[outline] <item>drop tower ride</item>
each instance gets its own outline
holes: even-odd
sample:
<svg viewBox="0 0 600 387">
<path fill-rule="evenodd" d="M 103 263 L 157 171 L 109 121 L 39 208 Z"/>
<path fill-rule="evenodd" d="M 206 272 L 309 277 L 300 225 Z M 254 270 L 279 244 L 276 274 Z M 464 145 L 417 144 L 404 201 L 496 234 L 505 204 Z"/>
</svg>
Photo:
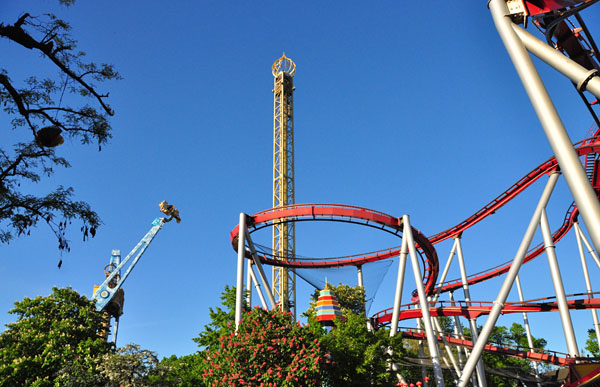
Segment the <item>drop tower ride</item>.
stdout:
<svg viewBox="0 0 600 387">
<path fill-rule="evenodd" d="M 275 61 L 272 67 L 272 73 L 274 77 L 274 119 L 273 186 L 273 208 L 282 207 L 295 203 L 294 192 L 294 135 L 293 92 L 295 88 L 293 84 L 293 77 L 295 73 L 295 63 L 290 59 L 284 55 Z M 273 267 L 272 280 L 273 293 L 278 306 L 284 311 L 293 311 L 295 319 L 296 291 L 296 278 L 294 270 L 283 267 Z M 285 260 L 295 260 L 295 228 L 293 222 L 287 222 L 287 218 L 280 218 L 273 223 L 273 232 L 272 247 L 274 259 Z"/>
</svg>

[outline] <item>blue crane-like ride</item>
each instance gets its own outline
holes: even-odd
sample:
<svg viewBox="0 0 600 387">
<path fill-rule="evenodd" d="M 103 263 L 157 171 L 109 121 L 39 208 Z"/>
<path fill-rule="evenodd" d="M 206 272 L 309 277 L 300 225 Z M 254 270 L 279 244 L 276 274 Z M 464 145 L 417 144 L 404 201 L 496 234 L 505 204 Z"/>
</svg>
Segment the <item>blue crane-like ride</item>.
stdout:
<svg viewBox="0 0 600 387">
<path fill-rule="evenodd" d="M 178 211 L 173 205 L 169 205 L 166 201 L 159 202 L 160 211 L 168 216 L 168 218 L 161 217 L 154 220 L 150 229 L 131 251 L 127 255 L 122 261 L 120 250 L 112 250 L 110 262 L 104 269 L 106 277 L 104 281 L 101 285 L 95 285 L 92 298 L 96 303 L 96 310 L 106 312 L 106 323 L 104 333 L 105 337 L 108 338 L 111 319 L 114 318 L 113 342 L 116 344 L 119 318 L 123 314 L 124 296 L 123 284 L 148 247 L 165 223 L 169 222 L 174 218 L 178 224 L 181 220 Z M 121 277 L 121 270 L 125 270 L 124 274 Z M 130 263 L 126 270 L 125 266 Z"/>
</svg>

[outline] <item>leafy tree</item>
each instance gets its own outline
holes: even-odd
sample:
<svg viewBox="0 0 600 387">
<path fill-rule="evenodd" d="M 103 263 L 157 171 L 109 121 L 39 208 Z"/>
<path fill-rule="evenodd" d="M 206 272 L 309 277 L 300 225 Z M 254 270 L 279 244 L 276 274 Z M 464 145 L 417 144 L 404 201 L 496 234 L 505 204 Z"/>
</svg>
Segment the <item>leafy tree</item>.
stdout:
<svg viewBox="0 0 600 387">
<path fill-rule="evenodd" d="M 203 379 L 203 374 L 206 368 L 205 361 L 205 354 L 198 352 L 196 353 L 180 357 L 174 355 L 161 361 L 159 366 L 167 370 L 167 373 L 161 376 L 150 375 L 150 379 L 153 385 L 166 386 L 191 386 L 200 387 L 205 386 Z"/>
<path fill-rule="evenodd" d="M 514 375 L 523 374 L 529 376 L 534 372 L 531 362 L 522 359 L 484 352 L 483 356 L 483 360 L 486 370 L 490 371 L 497 370 L 501 370 L 505 373 Z M 517 323 L 513 323 L 510 328 L 503 326 L 495 326 L 489 339 L 489 342 L 503 346 L 519 347 L 525 350 L 529 349 L 525 328 L 521 325 Z M 501 387 L 514 385 L 514 378 L 497 375 L 490 372 L 486 372 L 486 378 L 488 385 Z M 543 349 L 546 345 L 546 340 L 542 338 L 533 338 L 533 347 Z M 470 336 L 470 331 L 465 327 L 466 336 Z"/>
<path fill-rule="evenodd" d="M 405 355 L 400 334 L 390 338 L 388 330 L 381 330 L 372 332 L 367 329 L 367 321 L 363 314 L 358 314 L 350 310 L 346 309 L 344 313 L 345 321 L 336 320 L 336 328 L 322 338 L 325 349 L 330 353 L 332 364 L 327 370 L 327 381 L 329 386 L 366 386 L 370 385 L 383 386 L 393 386 L 397 381 L 395 375 L 389 369 L 390 362 L 398 362 Z M 402 373 L 406 377 L 413 370 L 405 369 Z M 393 352 L 386 351 L 389 348 L 394 348 Z"/>
<path fill-rule="evenodd" d="M 200 348 L 212 349 L 219 344 L 219 338 L 234 331 L 236 296 L 236 288 L 226 285 L 220 299 L 222 300 L 221 304 L 225 309 L 218 307 L 214 308 L 209 308 L 209 315 L 211 322 L 204 327 L 204 331 L 201 332 L 198 337 L 193 339 L 198 344 Z M 244 295 L 243 306 L 243 310 L 246 311 L 249 309 Z"/>
<path fill-rule="evenodd" d="M 100 334 L 104 318 L 102 314 L 96 311 L 94 303 L 70 288 L 59 289 L 54 287 L 52 294 L 46 297 L 26 298 L 22 301 L 15 303 L 15 308 L 8 313 L 17 315 L 17 321 L 6 325 L 7 329 L 0 334 L 0 385 L 13 386 L 53 386 L 74 385 L 68 380 L 95 380 L 96 358 L 111 351 L 112 347 Z"/>
<path fill-rule="evenodd" d="M 98 374 L 103 377 L 105 381 L 103 385 L 109 387 L 129 386 L 130 387 L 160 386 L 177 385 L 175 384 L 168 384 L 170 368 L 164 364 L 160 364 L 155 353 L 148 350 L 141 349 L 139 345 L 134 344 L 130 344 L 126 346 L 118 349 L 114 352 L 104 354 L 96 359 L 96 369 Z"/>
<path fill-rule="evenodd" d="M 342 310 L 349 310 L 355 313 L 364 315 L 366 302 L 364 288 L 359 286 L 353 287 L 340 283 L 336 286 L 328 283 L 328 286 L 336 296 Z M 311 296 L 312 300 L 308 309 L 303 315 L 303 316 L 307 317 L 315 315 L 316 305 L 319 294 L 318 288 Z"/>
<path fill-rule="evenodd" d="M 207 367 L 203 375 L 206 383 L 212 386 L 218 385 L 237 386 L 241 385 L 270 386 L 304 386 L 313 385 L 318 386 L 322 385 L 324 367 L 329 361 L 325 352 L 320 343 L 320 330 L 293 322 L 291 314 L 282 312 L 277 308 L 271 311 L 255 308 L 245 314 L 236 332 L 232 332 L 220 337 L 218 347 L 204 352 Z"/>
<path fill-rule="evenodd" d="M 64 141 L 63 136 L 77 139 L 84 144 L 95 142 L 100 147 L 111 138 L 111 126 L 107 118 L 115 113 L 107 103 L 108 93 L 99 93 L 96 83 L 120 78 L 119 74 L 109 64 L 98 64 L 84 60 L 85 53 L 77 49 L 77 43 L 71 34 L 69 24 L 52 14 L 37 17 L 25 13 L 11 24 L 0 23 L 0 38 L 7 46 L 15 45 L 41 55 L 57 73 L 55 77 L 39 78 L 34 75 L 24 80 L 13 80 L 5 68 L 0 67 L 0 104 L 5 114 L 12 119 L 10 126 L 21 139 L 10 148 L 0 148 L 0 243 L 7 243 L 14 237 L 29 233 L 31 228 L 44 221 L 57 237 L 59 250 L 70 250 L 65 231 L 72 220 L 79 220 L 83 223 L 82 230 L 85 239 L 88 235 L 94 236 L 96 229 L 100 224 L 100 219 L 87 203 L 73 200 L 73 188 L 60 186 L 53 191 L 40 196 L 26 192 L 27 183 L 38 183 L 43 176 L 52 176 L 55 167 L 69 167 L 69 162 L 54 149 Z M 65 7 L 73 4 L 75 0 L 59 0 Z"/>
<path fill-rule="evenodd" d="M 588 332 L 588 337 L 586 341 L 586 345 L 585 349 L 593 356 L 596 357 L 600 357 L 600 348 L 599 350 L 598 340 L 594 329 L 589 329 Z"/>
</svg>

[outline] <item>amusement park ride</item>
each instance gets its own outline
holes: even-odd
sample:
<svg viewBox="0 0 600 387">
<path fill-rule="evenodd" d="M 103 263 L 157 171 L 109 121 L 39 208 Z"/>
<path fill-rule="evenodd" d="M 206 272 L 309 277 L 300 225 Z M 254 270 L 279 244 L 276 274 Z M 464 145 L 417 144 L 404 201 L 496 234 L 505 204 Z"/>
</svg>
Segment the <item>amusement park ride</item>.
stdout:
<svg viewBox="0 0 600 387">
<path fill-rule="evenodd" d="M 595 130 L 589 138 L 573 145 L 529 54 L 545 62 L 568 78 L 573 84 L 598 127 L 600 122 L 594 109 L 600 96 L 600 65 L 598 49 L 580 13 L 600 0 L 490 0 L 488 4 L 494 23 L 531 102 L 554 153 L 553 157 L 538 166 L 474 214 L 455 226 L 428 237 L 412 226 L 408 214 L 398 217 L 360 207 L 336 204 L 293 204 L 293 77 L 296 66 L 285 55 L 273 64 L 275 82 L 274 207 L 250 216 L 241 212 L 239 223 L 231 232 L 231 242 L 238 255 L 237 280 L 236 327 L 241 318 L 245 263 L 247 258 L 247 289 L 254 284 L 263 307 L 290 309 L 295 306 L 295 288 L 294 269 L 357 267 L 359 286 L 363 285 L 362 266 L 378 261 L 398 257 L 399 266 L 393 307 L 375 314 L 369 321 L 374 330 L 388 327 L 390 334 L 427 342 L 429 361 L 421 363 L 432 366 L 436 386 L 444 386 L 442 363 L 451 371 L 458 386 L 486 386 L 485 371 L 481 358 L 484 351 L 550 364 L 568 367 L 569 373 L 563 381 L 565 386 L 600 386 L 600 359 L 580 356 L 570 314 L 575 309 L 591 310 L 595 335 L 600 338 L 600 329 L 596 309 L 600 308 L 600 295 L 593 292 L 585 255 L 585 249 L 600 269 L 600 232 L 600 129 Z M 462 234 L 498 210 L 546 175 L 547 182 L 513 260 L 474 275 L 467 275 L 461 241 Z M 303 221 L 347 222 L 381 230 L 399 238 L 400 246 L 368 253 L 334 258 L 302 258 L 295 255 L 294 224 Z M 568 351 L 567 355 L 534 349 L 526 313 L 558 312 Z M 566 295 L 554 247 L 571 230 L 575 235 L 584 276 L 585 290 L 578 294 Z M 555 295 L 550 298 L 524 301 L 518 273 L 522 265 L 544 254 L 547 256 Z M 500 314 L 522 313 L 530 348 L 510 348 L 488 342 Z M 549 225 L 546 207 L 561 174 L 565 179 L 574 201 L 567 211 L 561 226 L 552 232 Z M 469 287 L 493 278 L 503 278 L 495 300 L 486 302 L 472 301 Z M 409 259 L 416 285 L 410 304 L 402 305 L 406 264 Z M 253 243 L 251 234 L 267 227 L 273 228 L 273 249 L 264 249 Z M 449 256 L 441 273 L 435 245 L 446 240 L 454 240 Z M 455 335 L 442 334 L 437 316 L 450 316 L 454 321 Z M 454 256 L 458 262 L 461 278 L 449 282 L 446 278 Z M 418 319 L 418 329 L 399 329 L 399 321 Z M 473 338 L 463 336 L 459 317 L 467 318 Z M 516 282 L 520 302 L 508 302 L 507 298 Z M 262 265 L 273 266 L 273 288 L 268 281 Z M 534 385 L 556 385 L 539 375 L 533 375 Z M 531 25 L 545 36 L 544 42 L 525 30 Z M 530 248 L 538 230 L 544 241 L 538 246 Z M 455 290 L 463 289 L 464 300 L 455 301 Z M 483 327 L 478 331 L 476 319 L 487 316 Z M 579 225 L 579 217 L 583 220 L 589 239 Z M 439 301 L 441 294 L 449 294 L 450 301 Z M 441 352 L 439 342 L 444 343 L 445 355 Z M 398 373 L 399 383 L 405 383 Z"/>
<path fill-rule="evenodd" d="M 109 336 L 111 319 L 114 318 L 114 323 L 112 331 L 112 338 L 114 343 L 116 343 L 119 318 L 123 314 L 124 296 L 123 284 L 152 241 L 165 224 L 173 219 L 179 224 L 181 220 L 178 211 L 173 205 L 169 205 L 166 201 L 159 203 L 160 211 L 169 217 L 167 218 L 157 218 L 152 222 L 152 226 L 146 234 L 121 262 L 121 250 L 113 250 L 111 255 L 110 262 L 104 269 L 106 278 L 101 285 L 95 285 L 92 298 L 96 303 L 96 310 L 105 312 L 106 320 L 106 324 L 104 332 L 105 337 Z M 128 263 L 129 265 L 121 277 L 121 272 Z"/>
</svg>

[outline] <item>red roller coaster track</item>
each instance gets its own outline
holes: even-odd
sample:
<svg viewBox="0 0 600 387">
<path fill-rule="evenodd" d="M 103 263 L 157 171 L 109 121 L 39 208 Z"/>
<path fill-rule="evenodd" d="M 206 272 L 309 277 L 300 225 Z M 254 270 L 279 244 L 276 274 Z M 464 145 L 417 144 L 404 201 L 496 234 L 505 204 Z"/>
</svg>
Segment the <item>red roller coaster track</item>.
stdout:
<svg viewBox="0 0 600 387">
<path fill-rule="evenodd" d="M 454 280 L 444 283 L 440 289 L 435 289 L 439 266 L 437 254 L 433 245 L 448 239 L 458 237 L 466 230 L 493 214 L 540 178 L 558 169 L 557 160 L 552 157 L 534 169 L 470 217 L 454 226 L 427 238 L 419 231 L 413 228 L 413 233 L 424 263 L 424 272 L 423 279 L 426 293 L 453 291 L 462 286 L 461 280 Z M 402 229 L 401 219 L 384 213 L 360 207 L 335 204 L 298 204 L 277 208 L 269 209 L 250 216 L 248 224 L 250 233 L 280 222 L 319 221 L 333 221 L 359 224 L 375 228 L 400 236 Z M 400 255 L 400 246 L 382 250 L 350 256 L 326 258 L 302 258 L 276 257 L 265 251 L 259 252 L 260 262 L 271 265 L 298 268 L 326 268 L 360 265 L 394 257 Z M 472 285 L 506 273 L 510 268 L 511 260 L 500 265 L 468 277 L 468 283 Z M 557 242 L 570 230 L 578 215 L 577 206 L 571 205 L 561 226 L 553 233 L 553 242 Z M 600 141 L 588 139 L 576 144 L 576 152 L 581 156 L 600 152 Z M 530 250 L 526 256 L 524 263 L 531 261 L 545 250 L 541 244 Z M 237 251 L 238 225 L 229 233 L 233 249 Z M 248 259 L 250 254 L 246 252 Z"/>
<path fill-rule="evenodd" d="M 493 302 L 483 301 L 438 301 L 429 303 L 429 310 L 432 317 L 445 316 L 460 316 L 472 319 L 489 314 L 493 306 Z M 549 312 L 558 310 L 558 305 L 556 301 L 548 301 L 553 298 L 548 298 L 518 302 L 507 302 L 502 310 L 502 314 L 520 313 L 527 312 Z M 567 301 L 568 308 L 574 310 L 600 308 L 600 298 L 590 298 L 591 294 L 575 294 L 567 297 L 585 296 L 585 298 L 574 298 Z M 405 320 L 423 317 L 421 308 L 415 308 L 415 304 L 408 304 L 400 307 L 399 320 Z M 393 308 L 390 308 L 373 315 L 372 320 L 375 326 L 385 325 L 391 321 Z"/>
</svg>

